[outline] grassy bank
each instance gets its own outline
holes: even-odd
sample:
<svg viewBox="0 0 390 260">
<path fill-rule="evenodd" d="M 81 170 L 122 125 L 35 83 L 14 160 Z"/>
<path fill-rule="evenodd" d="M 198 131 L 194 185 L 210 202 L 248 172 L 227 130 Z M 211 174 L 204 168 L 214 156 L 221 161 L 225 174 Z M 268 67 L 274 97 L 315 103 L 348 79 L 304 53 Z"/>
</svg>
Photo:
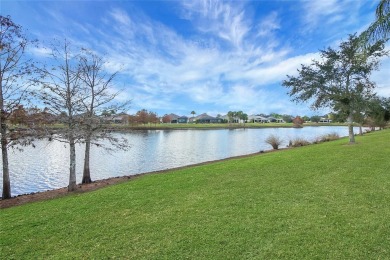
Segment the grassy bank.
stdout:
<svg viewBox="0 0 390 260">
<path fill-rule="evenodd" d="M 1 227 L 0 232 L 1 255 L 3 259 L 98 258 L 173 259 L 337 259 L 387 259 L 390 254 L 390 206 L 390 130 L 385 130 L 357 137 L 358 145 L 347 145 L 346 139 L 288 150 L 219 162 L 212 164 L 173 171 L 166 174 L 144 176 L 136 180 L 88 193 L 71 195 L 63 198 L 0 210 Z"/>
</svg>

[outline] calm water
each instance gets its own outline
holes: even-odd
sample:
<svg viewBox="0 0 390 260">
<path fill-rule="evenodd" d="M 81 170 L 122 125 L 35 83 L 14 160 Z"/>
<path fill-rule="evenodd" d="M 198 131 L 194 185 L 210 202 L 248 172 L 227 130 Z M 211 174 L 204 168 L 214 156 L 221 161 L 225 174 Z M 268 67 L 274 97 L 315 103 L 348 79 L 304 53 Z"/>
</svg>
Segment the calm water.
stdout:
<svg viewBox="0 0 390 260">
<path fill-rule="evenodd" d="M 312 142 L 316 137 L 326 134 L 335 132 L 342 136 L 348 136 L 348 127 L 322 127 L 306 127 L 298 129 L 291 128 L 216 130 L 148 130 L 122 134 L 128 140 L 131 147 L 128 151 L 116 151 L 110 154 L 97 147 L 93 147 L 91 151 L 91 176 L 94 180 L 166 169 L 235 156 L 248 154 L 271 149 L 270 145 L 266 144 L 264 140 L 271 134 L 282 137 L 285 143 L 280 147 L 285 147 L 289 140 L 300 137 Z M 9 157 L 12 196 L 64 187 L 68 185 L 69 163 L 69 149 L 64 143 L 56 142 L 38 141 L 35 148 L 28 147 L 22 152 L 10 150 Z M 79 145 L 76 150 L 77 162 L 77 182 L 81 182 L 83 159 L 83 146 Z M 354 132 L 359 132 L 357 127 Z"/>
</svg>

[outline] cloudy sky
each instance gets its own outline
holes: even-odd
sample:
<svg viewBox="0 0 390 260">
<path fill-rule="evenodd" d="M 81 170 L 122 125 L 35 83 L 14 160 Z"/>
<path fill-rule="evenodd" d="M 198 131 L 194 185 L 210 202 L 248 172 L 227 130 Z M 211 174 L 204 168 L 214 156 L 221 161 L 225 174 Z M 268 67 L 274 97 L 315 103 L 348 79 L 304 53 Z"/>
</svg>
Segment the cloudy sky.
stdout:
<svg viewBox="0 0 390 260">
<path fill-rule="evenodd" d="M 378 1 L 368 0 L 346 0 L 220 1 L 203 0 L 179 1 L 171 0 L 145 1 L 36 1 L 0 0 L 0 11 L 1 15 L 10 15 L 14 22 L 28 29 L 29 36 L 40 40 L 41 48 L 31 49 L 30 54 L 43 59 L 48 51 L 42 47 L 48 46 L 53 38 L 70 40 L 74 45 L 92 49 L 105 57 L 108 62 L 106 68 L 109 72 L 121 71 L 115 82 L 116 88 L 124 90 L 119 98 L 132 100 L 131 114 L 143 108 L 163 115 L 168 112 L 189 116 L 193 109 L 197 114 L 206 113 L 212 115 L 225 114 L 230 110 L 241 110 L 248 114 L 261 113 L 274 113 L 297 115 L 323 114 L 329 110 L 311 111 L 308 103 L 296 104 L 291 102 L 286 89 L 280 85 L 287 75 L 294 75 L 301 65 L 319 57 L 319 50 L 330 46 L 335 48 L 351 34 L 364 30 L 373 20 Z M 381 70 L 372 75 L 377 84 L 377 92 L 383 96 L 390 96 L 390 57 L 383 60 Z"/>
</svg>

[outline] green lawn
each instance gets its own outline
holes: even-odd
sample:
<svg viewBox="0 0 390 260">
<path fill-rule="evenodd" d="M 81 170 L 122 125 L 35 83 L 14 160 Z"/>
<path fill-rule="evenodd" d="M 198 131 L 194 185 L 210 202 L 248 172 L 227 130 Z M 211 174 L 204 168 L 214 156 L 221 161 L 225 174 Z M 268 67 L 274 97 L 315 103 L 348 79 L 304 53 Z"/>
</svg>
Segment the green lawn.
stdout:
<svg viewBox="0 0 390 260">
<path fill-rule="evenodd" d="M 358 145 L 347 145 L 347 139 L 226 161 L 174 171 L 164 174 L 143 176 L 135 180 L 88 193 L 71 195 L 63 198 L 0 210 L 1 227 L 0 242 L 2 259 L 78 259 L 83 258 L 188 259 L 390 259 L 390 129 L 357 137 Z"/>
</svg>

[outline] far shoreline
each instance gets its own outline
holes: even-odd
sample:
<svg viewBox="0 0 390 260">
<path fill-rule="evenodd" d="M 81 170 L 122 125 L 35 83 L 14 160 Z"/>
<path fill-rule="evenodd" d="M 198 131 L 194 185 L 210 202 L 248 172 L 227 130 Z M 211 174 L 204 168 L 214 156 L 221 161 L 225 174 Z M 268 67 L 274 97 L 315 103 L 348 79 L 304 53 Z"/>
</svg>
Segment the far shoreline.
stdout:
<svg viewBox="0 0 390 260">
<path fill-rule="evenodd" d="M 269 123 L 259 124 L 247 123 L 245 124 L 233 124 L 229 125 L 225 124 L 179 124 L 139 125 L 134 126 L 124 125 L 118 124 L 109 126 L 103 129 L 107 131 L 124 131 L 122 132 L 137 130 L 224 130 L 247 129 L 254 129 L 277 128 L 297 128 L 291 123 Z M 349 126 L 344 123 L 306 123 L 299 127 L 298 128 L 307 127 L 335 126 Z M 354 124 L 354 127 L 359 127 L 359 124 Z M 366 125 L 362 127 L 367 127 Z"/>
</svg>

